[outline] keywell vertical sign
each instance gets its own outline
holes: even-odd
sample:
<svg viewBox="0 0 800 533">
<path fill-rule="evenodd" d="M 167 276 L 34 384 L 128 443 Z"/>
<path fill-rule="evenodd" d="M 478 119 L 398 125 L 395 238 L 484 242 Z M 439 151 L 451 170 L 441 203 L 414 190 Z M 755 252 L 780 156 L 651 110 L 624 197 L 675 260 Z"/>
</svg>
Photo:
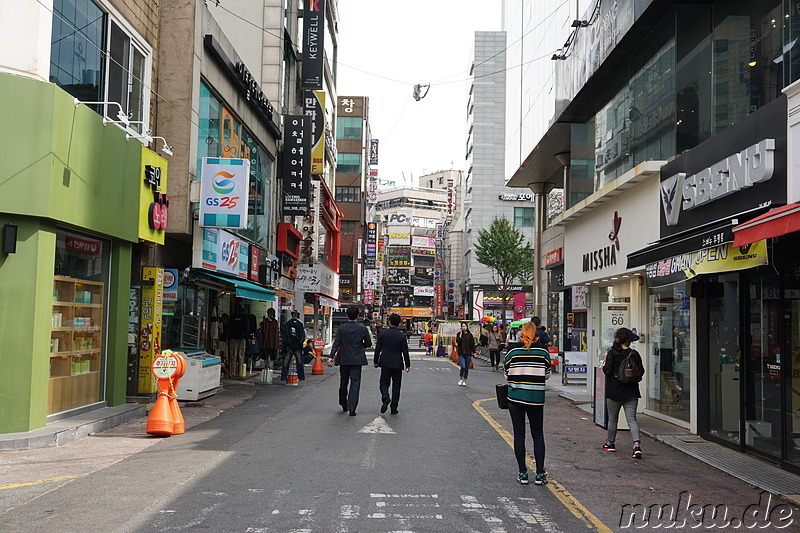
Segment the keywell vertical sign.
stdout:
<svg viewBox="0 0 800 533">
<path fill-rule="evenodd" d="M 301 88 L 323 90 L 324 48 L 325 18 L 325 0 L 303 0 L 303 7 L 304 11 L 303 18 L 303 50 L 301 70 Z"/>
<path fill-rule="evenodd" d="M 310 206 L 310 164 L 308 123 L 311 119 L 303 115 L 286 115 L 285 120 L 285 128 L 283 158 L 283 203 L 282 216 L 308 215 Z"/>
</svg>

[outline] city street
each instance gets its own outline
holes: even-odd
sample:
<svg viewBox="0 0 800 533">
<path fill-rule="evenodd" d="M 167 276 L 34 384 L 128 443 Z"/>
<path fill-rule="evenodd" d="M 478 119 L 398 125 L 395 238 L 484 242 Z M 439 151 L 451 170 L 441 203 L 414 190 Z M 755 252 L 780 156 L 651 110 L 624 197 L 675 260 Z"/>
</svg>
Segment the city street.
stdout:
<svg viewBox="0 0 800 533">
<path fill-rule="evenodd" d="M 186 408 L 188 433 L 161 440 L 143 437 L 143 419 L 62 447 L 1 454 L 0 529 L 5 532 L 58 531 L 106 531 L 145 532 L 195 530 L 251 532 L 408 531 L 619 531 L 623 504 L 678 505 L 681 492 L 689 492 L 693 503 L 728 506 L 729 518 L 741 516 L 748 505 L 760 503 L 758 490 L 659 443 L 645 440 L 643 461 L 630 459 L 624 433 L 619 436 L 620 451 L 614 455 L 599 450 L 605 433 L 591 422 L 587 414 L 551 392 L 546 407 L 547 468 L 552 482 L 548 486 L 518 485 L 513 453 L 505 439 L 510 428 L 507 412 L 497 409 L 492 386 L 502 378 L 477 359 L 467 387 L 457 387 L 458 370 L 450 361 L 418 355 L 413 356 L 411 373 L 405 375 L 398 415 L 379 414 L 378 369 L 365 367 L 358 416 L 350 417 L 337 406 L 338 370 L 325 368 L 325 376 L 309 376 L 299 386 L 234 384 L 232 394 L 243 403 L 201 423 L 192 422 L 199 409 Z M 227 389 L 207 404 L 231 400 Z M 69 454 L 83 445 L 87 454 Z"/>
</svg>

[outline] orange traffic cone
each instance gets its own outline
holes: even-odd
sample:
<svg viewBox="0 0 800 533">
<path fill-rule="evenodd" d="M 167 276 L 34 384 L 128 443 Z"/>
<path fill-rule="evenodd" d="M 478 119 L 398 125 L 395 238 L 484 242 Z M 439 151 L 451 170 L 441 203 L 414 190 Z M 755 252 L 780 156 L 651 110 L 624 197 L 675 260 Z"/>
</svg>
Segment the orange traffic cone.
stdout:
<svg viewBox="0 0 800 533">
<path fill-rule="evenodd" d="M 174 422 L 167 392 L 161 389 L 163 379 L 159 380 L 159 393 L 155 404 L 148 417 L 146 425 L 146 433 L 160 437 L 167 437 L 173 435 L 174 426 Z"/>
<path fill-rule="evenodd" d="M 298 386 L 299 382 L 297 374 L 297 371 L 291 368 L 288 372 L 286 383 L 287 386 Z"/>
<path fill-rule="evenodd" d="M 320 357 L 315 357 L 315 359 L 312 368 L 312 375 L 323 375 L 324 373 L 323 365 Z"/>
</svg>

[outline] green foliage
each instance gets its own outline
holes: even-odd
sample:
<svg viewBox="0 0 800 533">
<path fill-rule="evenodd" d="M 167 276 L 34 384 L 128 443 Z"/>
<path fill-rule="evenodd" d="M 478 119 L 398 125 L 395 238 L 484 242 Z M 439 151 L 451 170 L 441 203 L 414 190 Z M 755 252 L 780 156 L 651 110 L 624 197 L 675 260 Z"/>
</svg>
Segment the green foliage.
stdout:
<svg viewBox="0 0 800 533">
<path fill-rule="evenodd" d="M 530 243 L 526 241 L 522 232 L 513 226 L 507 217 L 494 217 L 488 229 L 480 229 L 474 246 L 474 250 L 478 261 L 492 270 L 496 283 L 500 285 L 509 285 L 518 280 L 528 281 L 534 265 L 534 261 Z"/>
</svg>

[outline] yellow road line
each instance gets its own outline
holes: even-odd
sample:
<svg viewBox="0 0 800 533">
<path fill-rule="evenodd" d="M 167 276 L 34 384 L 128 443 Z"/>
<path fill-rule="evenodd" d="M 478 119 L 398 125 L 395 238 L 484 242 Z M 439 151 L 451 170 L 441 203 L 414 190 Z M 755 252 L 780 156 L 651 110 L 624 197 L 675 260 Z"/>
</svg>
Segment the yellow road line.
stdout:
<svg viewBox="0 0 800 533">
<path fill-rule="evenodd" d="M 18 488 L 20 487 L 38 485 L 48 483 L 61 481 L 68 480 L 76 478 L 81 477 L 86 474 L 77 474 L 75 475 L 61 476 L 53 478 L 33 481 L 32 482 L 16 483 L 4 485 L 0 485 L 0 490 L 7 489 Z"/>
<path fill-rule="evenodd" d="M 547 487 L 566 508 L 586 525 L 588 529 L 603 533 L 612 533 L 612 530 L 604 524 L 582 504 L 562 485 L 548 475 L 548 480 Z M 489 423 L 509 445 L 513 450 L 513 436 L 498 423 L 480 404 L 486 401 L 495 400 L 495 398 L 487 398 L 474 401 L 472 405 Z M 536 471 L 535 462 L 530 456 L 526 458 L 528 467 L 534 472 Z"/>
</svg>

